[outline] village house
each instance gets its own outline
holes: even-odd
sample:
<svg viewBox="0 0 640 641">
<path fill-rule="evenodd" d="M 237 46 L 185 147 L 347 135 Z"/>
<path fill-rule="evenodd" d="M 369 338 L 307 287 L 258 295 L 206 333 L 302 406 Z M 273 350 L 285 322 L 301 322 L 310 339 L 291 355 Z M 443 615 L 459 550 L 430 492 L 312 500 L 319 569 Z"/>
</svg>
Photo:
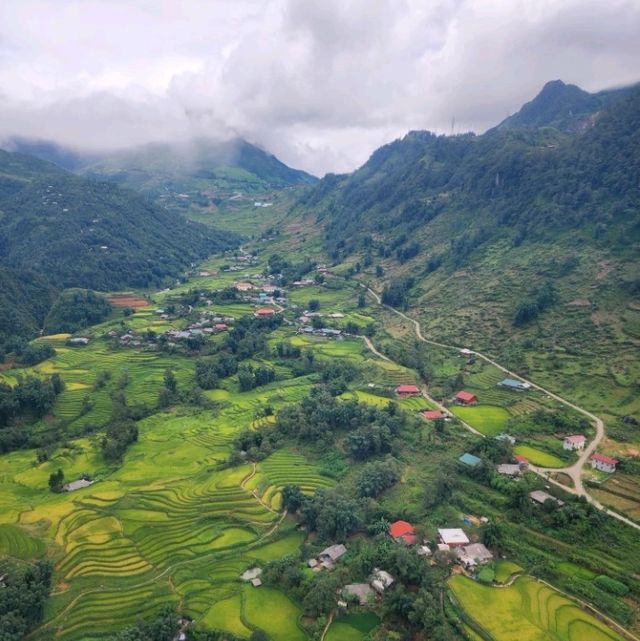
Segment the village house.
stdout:
<svg viewBox="0 0 640 641">
<path fill-rule="evenodd" d="M 482 543 L 473 543 L 457 549 L 456 553 L 460 562 L 465 568 L 470 569 L 483 564 L 487 563 L 493 559 L 493 555 L 491 551 L 486 548 Z"/>
<path fill-rule="evenodd" d="M 514 460 L 520 465 L 523 470 L 528 469 L 529 463 L 528 459 L 525 456 L 517 454 L 514 454 Z"/>
<path fill-rule="evenodd" d="M 420 390 L 418 386 L 411 384 L 402 384 L 396 387 L 395 392 L 398 396 L 405 397 L 420 395 Z"/>
<path fill-rule="evenodd" d="M 411 545 L 415 543 L 417 538 L 413 526 L 409 523 L 402 520 L 398 520 L 390 525 L 388 531 L 390 536 L 394 541 L 403 543 L 407 545 Z"/>
<path fill-rule="evenodd" d="M 70 345 L 81 345 L 83 346 L 89 344 L 90 340 L 89 338 L 85 337 L 75 337 L 67 340 L 67 344 Z"/>
<path fill-rule="evenodd" d="M 572 451 L 575 450 L 579 450 L 583 449 L 586 443 L 586 437 L 583 435 L 569 435 L 564 438 L 563 445 L 563 449 Z"/>
<path fill-rule="evenodd" d="M 593 469 L 597 469 L 609 473 L 614 473 L 616 469 L 619 462 L 618 460 L 598 453 L 594 453 L 591 457 L 591 464 Z"/>
<path fill-rule="evenodd" d="M 328 547 L 321 551 L 317 557 L 318 563 L 327 569 L 332 569 L 335 567 L 335 563 L 346 553 L 347 550 L 344 544 L 335 544 Z"/>
<path fill-rule="evenodd" d="M 421 416 L 425 419 L 431 421 L 440 420 L 438 419 L 443 419 L 447 416 L 444 413 L 438 410 L 426 410 L 421 412 Z"/>
<path fill-rule="evenodd" d="M 516 477 L 522 475 L 523 469 L 520 464 L 499 464 L 496 468 L 497 473 L 507 476 L 512 477 Z"/>
<path fill-rule="evenodd" d="M 516 391 L 525 391 L 531 388 L 530 384 L 516 379 L 506 378 L 498 383 L 498 386 L 503 387 Z"/>
<path fill-rule="evenodd" d="M 418 556 L 422 556 L 429 557 L 432 555 L 432 552 L 428 545 L 424 544 L 417 548 L 416 553 Z"/>
<path fill-rule="evenodd" d="M 374 569 L 370 585 L 378 594 L 383 594 L 385 590 L 393 584 L 395 580 L 393 576 L 386 571 L 375 568 Z"/>
<path fill-rule="evenodd" d="M 560 507 L 564 506 L 564 501 L 560 500 L 548 493 L 542 490 L 536 490 L 529 493 L 529 496 L 532 502 L 542 505 L 547 501 L 550 500 L 557 503 Z"/>
<path fill-rule="evenodd" d="M 94 482 L 86 479 L 79 479 L 74 481 L 73 481 L 63 485 L 63 490 L 66 492 L 70 492 L 85 488 L 91 486 Z"/>
<path fill-rule="evenodd" d="M 248 282 L 238 282 L 234 284 L 234 288 L 238 291 L 244 292 L 253 290 L 254 288 L 253 284 L 252 284 Z"/>
<path fill-rule="evenodd" d="M 468 406 L 476 405 L 478 403 L 478 399 L 476 395 L 472 393 L 462 390 L 457 393 L 455 397 L 455 402 L 461 405 Z"/>
<path fill-rule="evenodd" d="M 516 439 L 512 436 L 506 433 L 502 433 L 494 437 L 494 439 L 500 441 L 504 442 L 508 442 L 511 445 L 515 445 L 516 441 Z"/>
<path fill-rule="evenodd" d="M 445 528 L 438 530 L 439 537 L 442 543 L 443 544 L 449 546 L 449 549 L 459 548 L 469 544 L 470 542 L 465 532 L 459 528 Z"/>
<path fill-rule="evenodd" d="M 265 318 L 270 317 L 275 315 L 275 310 L 274 310 L 270 308 L 261 308 L 257 310 L 256 309 L 255 316 L 261 318 Z"/>
<path fill-rule="evenodd" d="M 482 460 L 478 457 L 469 453 L 465 453 L 459 457 L 458 461 L 464 465 L 474 468 L 479 466 L 482 464 Z"/>
</svg>

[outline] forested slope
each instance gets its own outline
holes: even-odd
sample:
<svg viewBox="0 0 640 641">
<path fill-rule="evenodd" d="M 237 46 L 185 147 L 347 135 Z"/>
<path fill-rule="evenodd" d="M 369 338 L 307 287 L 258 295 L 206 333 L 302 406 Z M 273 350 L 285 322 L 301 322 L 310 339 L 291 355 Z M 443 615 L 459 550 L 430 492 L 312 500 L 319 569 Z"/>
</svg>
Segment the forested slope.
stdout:
<svg viewBox="0 0 640 641">
<path fill-rule="evenodd" d="M 558 108 L 547 113 L 551 120 L 497 128 L 483 135 L 437 136 L 428 132 L 414 132 L 376 151 L 365 165 L 351 175 L 327 176 L 299 200 L 295 213 L 315 216 L 324 229 L 326 248 L 336 263 L 346 262 L 364 279 L 384 290 L 387 302 L 415 309 L 433 336 L 490 350 L 524 372 L 537 368 L 567 386 L 566 373 L 583 367 L 601 371 L 603 390 L 617 389 L 619 412 L 638 410 L 630 390 L 640 377 L 636 356 L 640 339 L 640 88 L 623 91 L 590 116 L 592 124 L 574 134 L 555 126 Z M 576 390 L 586 395 L 592 393 L 592 378 L 588 389 Z M 570 384 L 587 385 L 576 376 Z"/>
</svg>

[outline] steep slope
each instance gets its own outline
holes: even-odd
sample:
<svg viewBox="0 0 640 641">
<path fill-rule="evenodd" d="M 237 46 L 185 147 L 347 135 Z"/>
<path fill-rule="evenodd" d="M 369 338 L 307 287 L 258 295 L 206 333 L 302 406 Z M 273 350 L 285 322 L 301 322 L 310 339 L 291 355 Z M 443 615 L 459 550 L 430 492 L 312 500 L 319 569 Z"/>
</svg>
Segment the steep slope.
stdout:
<svg viewBox="0 0 640 641">
<path fill-rule="evenodd" d="M 635 89 L 604 107 L 586 131 L 570 135 L 548 128 L 501 128 L 480 136 L 445 137 L 417 131 L 376 151 L 364 166 L 349 176 L 328 176 L 299 200 L 297 213 L 314 213 L 325 229 L 327 250 L 336 262 L 346 262 L 378 288 L 386 288 L 389 302 L 414 307 L 431 333 L 459 345 L 467 343 L 499 355 L 523 372 L 536 368 L 561 386 L 576 385 L 576 396 L 593 394 L 593 379 L 575 377 L 576 367 L 602 371 L 601 389 L 616 398 L 616 413 L 640 410 L 630 388 L 640 376 L 637 351 L 640 346 L 640 89 Z M 600 399 L 588 398 L 587 403 L 605 403 L 606 393 Z"/>
<path fill-rule="evenodd" d="M 42 325 L 48 311 L 55 299 L 55 290 L 47 280 L 40 275 L 27 271 L 18 272 L 0 267 L 0 350 L 6 339 L 11 336 L 32 337 Z"/>
<path fill-rule="evenodd" d="M 175 276 L 192 261 L 230 245 L 233 239 L 228 234 L 221 234 L 189 221 L 152 205 L 133 193 L 110 184 L 91 181 L 72 175 L 53 165 L 28 156 L 0 151 L 0 264 L 20 271 L 27 270 L 43 275 L 54 287 L 85 287 L 97 289 L 112 289 L 133 286 L 158 285 L 166 276 Z"/>
</svg>

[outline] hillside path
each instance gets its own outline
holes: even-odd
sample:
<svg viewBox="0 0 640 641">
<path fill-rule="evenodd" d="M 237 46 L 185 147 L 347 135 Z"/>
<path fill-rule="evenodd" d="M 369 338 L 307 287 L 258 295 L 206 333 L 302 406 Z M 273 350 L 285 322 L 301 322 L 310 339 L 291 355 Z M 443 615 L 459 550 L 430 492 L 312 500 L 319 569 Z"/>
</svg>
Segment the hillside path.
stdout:
<svg viewBox="0 0 640 641">
<path fill-rule="evenodd" d="M 574 495 L 583 497 L 596 508 L 608 515 L 640 531 L 640 524 L 635 522 L 616 512 L 605 507 L 589 494 L 584 487 L 582 480 L 582 472 L 590 457 L 595 451 L 605 435 L 604 423 L 601 419 L 590 412 L 566 399 L 506 368 L 487 355 L 475 350 L 469 350 L 472 354 L 497 368 L 510 376 L 521 380 L 550 397 L 584 415 L 594 423 L 596 430 L 596 434 L 594 438 L 583 450 L 574 464 L 564 468 L 546 468 L 530 465 L 530 469 L 551 483 Z M 423 335 L 419 322 L 393 307 L 383 303 L 379 294 L 369 287 L 360 283 L 374 298 L 378 304 L 406 320 L 414 326 L 416 337 L 421 341 L 441 348 L 459 351 L 460 347 L 428 339 Z M 550 473 L 563 473 L 569 476 L 574 484 L 573 489 L 549 477 Z M 425 389 L 422 394 L 442 410 L 446 408 L 427 395 Z M 484 436 L 467 424 L 463 422 L 466 428 L 479 435 Z"/>
</svg>

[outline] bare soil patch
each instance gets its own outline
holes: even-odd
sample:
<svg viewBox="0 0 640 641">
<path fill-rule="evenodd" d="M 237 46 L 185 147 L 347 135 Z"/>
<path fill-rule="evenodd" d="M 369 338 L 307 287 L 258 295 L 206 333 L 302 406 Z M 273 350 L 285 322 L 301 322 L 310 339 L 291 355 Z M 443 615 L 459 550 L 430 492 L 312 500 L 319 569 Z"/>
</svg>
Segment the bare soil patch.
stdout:
<svg viewBox="0 0 640 641">
<path fill-rule="evenodd" d="M 114 295 L 107 298 L 112 306 L 119 308 L 131 307 L 133 309 L 145 307 L 149 305 L 149 301 L 146 299 L 139 296 L 131 295 Z"/>
</svg>

